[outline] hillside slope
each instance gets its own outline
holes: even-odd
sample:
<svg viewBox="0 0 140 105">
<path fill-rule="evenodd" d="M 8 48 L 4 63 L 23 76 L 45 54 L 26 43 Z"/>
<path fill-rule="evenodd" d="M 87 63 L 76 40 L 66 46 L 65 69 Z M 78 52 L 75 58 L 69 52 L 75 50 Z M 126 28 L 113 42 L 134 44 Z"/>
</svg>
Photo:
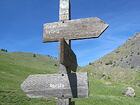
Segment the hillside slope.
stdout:
<svg viewBox="0 0 140 105">
<path fill-rule="evenodd" d="M 128 39 L 129 40 L 124 43 L 124 44 L 114 51 L 105 56 L 93 63 L 90 65 L 103 66 L 101 65 L 112 66 L 112 67 L 115 66 L 113 67 L 119 66 L 123 68 L 136 69 L 140 69 L 140 33 L 136 33 L 133 37 Z"/>
<path fill-rule="evenodd" d="M 136 33 L 133 37 L 129 38 L 123 45 L 117 48 L 117 49 L 101 58 L 98 60 L 94 62 L 89 64 L 89 65 L 82 69 L 82 71 L 89 71 L 95 78 L 99 79 L 103 79 L 119 83 L 121 82 L 122 83 L 129 84 L 133 85 L 138 86 L 140 85 L 140 33 Z"/>
<path fill-rule="evenodd" d="M 42 73 L 40 74 L 54 73 L 57 71 L 58 67 L 57 68 L 58 63 L 56 59 L 53 58 L 48 56 L 44 56 L 36 54 L 28 53 L 17 52 L 11 53 L 3 51 L 0 51 L 0 105 L 37 105 L 42 103 L 42 105 L 46 105 L 46 100 L 39 101 L 35 100 L 32 100 L 26 97 L 24 93 L 22 92 L 20 88 L 20 84 L 24 81 L 27 76 L 31 74 L 37 74 Z M 50 103 L 49 101 L 48 103 Z"/>
<path fill-rule="evenodd" d="M 114 51 L 108 54 L 96 61 L 92 63 L 81 69 L 81 71 L 85 71 L 89 72 L 90 77 L 94 78 L 90 81 L 93 81 L 89 84 L 91 84 L 95 81 L 98 80 L 105 84 L 107 86 L 99 86 L 99 88 L 97 84 L 95 87 L 92 88 L 98 87 L 98 88 L 102 94 L 105 91 L 107 91 L 105 95 L 105 97 L 112 96 L 115 98 L 113 99 L 111 99 L 115 101 L 113 101 L 112 105 L 132 105 L 140 105 L 140 101 L 137 101 L 140 100 L 140 33 L 136 33 L 133 37 L 129 38 L 128 41 L 121 46 L 119 47 Z M 124 102 L 125 98 L 121 95 L 121 91 L 128 86 L 134 88 L 136 93 L 138 100 L 129 99 L 130 100 L 126 103 L 123 103 L 116 97 L 115 93 L 120 94 L 117 96 L 124 98 L 123 101 Z M 111 87 L 114 87 L 113 91 L 110 90 Z M 102 103 L 102 105 L 107 105 L 104 103 Z M 103 89 L 102 91 L 102 87 L 104 87 Z M 110 89 L 109 90 L 109 91 L 106 90 Z M 109 88 L 104 88 L 107 87 Z M 114 99 L 118 99 L 116 100 L 115 100 Z M 101 102 L 97 103 L 98 104 Z M 98 91 L 97 89 L 96 91 Z M 110 100 L 109 98 L 108 100 Z M 118 102 L 119 101 L 121 102 Z"/>
</svg>

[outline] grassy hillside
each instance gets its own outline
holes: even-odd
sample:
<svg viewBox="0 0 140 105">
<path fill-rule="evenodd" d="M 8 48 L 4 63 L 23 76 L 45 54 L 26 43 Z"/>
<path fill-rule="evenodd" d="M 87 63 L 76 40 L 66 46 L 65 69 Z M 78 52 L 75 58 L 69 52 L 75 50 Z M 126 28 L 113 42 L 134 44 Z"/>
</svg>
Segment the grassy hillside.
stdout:
<svg viewBox="0 0 140 105">
<path fill-rule="evenodd" d="M 31 99 L 27 98 L 20 88 L 20 84 L 24 81 L 27 76 L 31 74 L 36 74 L 40 73 L 42 74 L 51 73 L 55 73 L 58 68 L 57 66 L 58 64 L 56 60 L 56 59 L 46 56 L 39 55 L 30 53 L 23 53 L 19 52 L 11 53 L 0 51 L 0 105 L 46 105 L 46 103 L 49 105 L 53 104 L 51 103 L 53 102 L 47 102 L 46 100 L 42 100 L 40 101 L 35 99 Z"/>
<path fill-rule="evenodd" d="M 138 52 L 140 39 L 138 39 L 138 36 L 133 38 L 128 41 L 122 46 L 121 46 L 116 50 L 104 57 L 93 63 L 85 67 L 80 70 L 81 72 L 86 71 L 89 73 L 89 98 L 78 99 L 74 99 L 76 103 L 76 105 L 140 105 L 140 70 L 139 65 L 140 63 L 137 63 L 139 56 Z M 31 74 L 36 74 L 40 73 L 41 74 L 56 73 L 58 69 L 58 62 L 53 58 L 48 56 L 44 56 L 30 53 L 20 53 L 22 52 L 9 53 L 4 51 L 0 51 L 0 105 L 56 105 L 55 100 L 51 99 L 31 99 L 27 97 L 26 96 L 21 90 L 20 88 L 20 84 L 24 81 L 27 76 Z M 125 87 L 130 86 L 134 88 L 136 92 L 136 97 L 132 98 L 123 96 L 122 92 Z M 134 43 L 136 44 L 131 44 Z"/>
<path fill-rule="evenodd" d="M 119 47 L 114 51 L 103 57 L 95 62 L 89 64 L 94 66 L 97 67 L 102 66 L 106 66 L 110 67 L 108 66 L 114 67 L 118 66 L 123 68 L 132 69 L 139 69 L 140 67 L 140 33 L 136 33 L 133 37 L 128 39 L 124 44 Z"/>
<path fill-rule="evenodd" d="M 139 86 L 140 82 L 140 33 L 138 33 L 133 36 L 133 37 L 128 39 L 123 45 L 119 47 L 114 51 L 94 62 L 89 64 L 90 65 L 84 68 L 85 69 L 91 71 L 92 75 L 96 78 L 109 79 L 112 81 L 120 83 L 125 83 L 134 85 Z"/>
<path fill-rule="evenodd" d="M 89 63 L 89 65 L 81 69 L 81 71 L 85 71 L 89 72 L 90 76 L 91 78 L 92 76 L 91 83 L 91 87 L 94 81 L 93 79 L 95 79 L 95 81 L 98 80 L 101 82 L 102 82 L 108 86 L 102 90 L 102 88 L 103 86 L 99 87 L 96 91 L 100 90 L 101 93 L 104 93 L 104 91 L 107 91 L 104 97 L 104 100 L 106 97 L 109 101 L 110 100 L 111 96 L 114 101 L 108 103 L 112 103 L 112 105 L 132 105 L 140 105 L 140 101 L 137 100 L 140 100 L 140 33 L 137 33 L 125 43 L 117 49 L 114 51 L 96 61 L 92 63 Z M 123 89 L 124 88 L 128 86 L 133 87 L 136 91 L 137 98 L 128 98 L 124 97 L 120 94 Z M 108 104 L 102 103 L 102 105 L 106 105 Z M 98 86 L 96 85 L 93 89 Z M 110 89 L 114 88 L 111 91 Z M 116 93 L 118 94 L 116 97 Z M 122 102 L 120 101 L 121 99 L 122 101 Z M 109 89 L 109 92 L 108 90 Z M 113 94 L 110 94 L 111 93 Z"/>
</svg>

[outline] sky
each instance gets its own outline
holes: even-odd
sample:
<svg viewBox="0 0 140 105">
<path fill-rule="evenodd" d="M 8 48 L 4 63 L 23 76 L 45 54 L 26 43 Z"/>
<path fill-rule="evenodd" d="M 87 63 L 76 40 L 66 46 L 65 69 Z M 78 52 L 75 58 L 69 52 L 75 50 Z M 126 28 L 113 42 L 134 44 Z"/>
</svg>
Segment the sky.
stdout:
<svg viewBox="0 0 140 105">
<path fill-rule="evenodd" d="M 80 66 L 84 66 L 100 58 L 109 53 L 118 47 L 125 42 L 128 38 L 133 36 L 135 32 L 140 32 L 140 0 L 71 0 L 71 19 L 87 18 L 92 17 L 98 17 L 103 20 L 108 24 L 109 24 L 109 28 L 98 38 L 92 39 L 76 40 L 72 41 L 72 48 L 77 56 L 78 63 Z M 55 57 L 59 57 L 59 42 L 46 43 L 42 43 L 43 39 L 42 40 L 43 28 L 43 24 L 48 23 L 55 22 L 59 21 L 59 0 L 0 0 L 0 48 L 4 48 L 11 52 L 31 52 L 39 54 L 50 55 Z"/>
</svg>

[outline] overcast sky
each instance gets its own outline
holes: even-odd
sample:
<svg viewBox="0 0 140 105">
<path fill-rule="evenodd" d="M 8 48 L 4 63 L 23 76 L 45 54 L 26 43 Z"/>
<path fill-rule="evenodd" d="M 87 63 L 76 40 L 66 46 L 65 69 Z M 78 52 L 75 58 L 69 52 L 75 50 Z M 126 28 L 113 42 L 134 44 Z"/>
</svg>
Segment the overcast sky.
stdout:
<svg viewBox="0 0 140 105">
<path fill-rule="evenodd" d="M 108 53 L 112 51 L 123 43 L 136 32 L 140 32 L 140 0 L 71 0 L 71 13 L 72 19 L 84 18 L 93 17 L 98 17 L 105 21 L 105 22 L 109 24 L 109 28 L 102 34 L 100 38 L 96 39 L 91 39 L 72 41 L 72 48 L 77 55 L 78 63 L 81 66 L 87 65 L 88 63 L 96 60 Z M 42 38 L 43 24 L 46 23 L 57 22 L 58 20 L 59 4 L 59 0 L 0 0 L 0 48 L 4 48 L 10 51 L 14 51 L 31 52 L 42 54 L 49 55 L 57 57 L 58 55 L 58 48 L 59 44 L 55 42 L 56 43 L 42 43 Z"/>
</svg>

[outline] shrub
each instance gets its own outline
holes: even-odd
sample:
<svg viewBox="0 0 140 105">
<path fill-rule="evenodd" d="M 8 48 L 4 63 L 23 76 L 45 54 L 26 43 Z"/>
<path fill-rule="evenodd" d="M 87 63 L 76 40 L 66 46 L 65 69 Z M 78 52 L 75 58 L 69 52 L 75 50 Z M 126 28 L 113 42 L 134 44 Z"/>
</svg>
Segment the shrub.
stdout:
<svg viewBox="0 0 140 105">
<path fill-rule="evenodd" d="M 108 79 L 111 79 L 110 75 L 109 77 L 108 75 Z"/>
<path fill-rule="evenodd" d="M 9 52 L 5 49 L 0 49 L 0 51 L 7 52 Z"/>
<path fill-rule="evenodd" d="M 89 64 L 90 65 L 92 65 L 91 61 Z"/>
<path fill-rule="evenodd" d="M 36 54 L 33 54 L 33 57 L 36 57 Z"/>
<path fill-rule="evenodd" d="M 131 66 L 131 69 L 134 69 L 134 66 Z"/>
<path fill-rule="evenodd" d="M 59 66 L 56 64 L 54 64 L 54 66 Z"/>
<path fill-rule="evenodd" d="M 114 53 L 119 53 L 121 51 L 118 50 Z"/>
<path fill-rule="evenodd" d="M 110 61 L 105 63 L 105 65 L 112 65 L 113 63 L 111 60 Z"/>
<path fill-rule="evenodd" d="M 123 61 L 123 58 L 121 58 L 120 61 Z"/>
</svg>

